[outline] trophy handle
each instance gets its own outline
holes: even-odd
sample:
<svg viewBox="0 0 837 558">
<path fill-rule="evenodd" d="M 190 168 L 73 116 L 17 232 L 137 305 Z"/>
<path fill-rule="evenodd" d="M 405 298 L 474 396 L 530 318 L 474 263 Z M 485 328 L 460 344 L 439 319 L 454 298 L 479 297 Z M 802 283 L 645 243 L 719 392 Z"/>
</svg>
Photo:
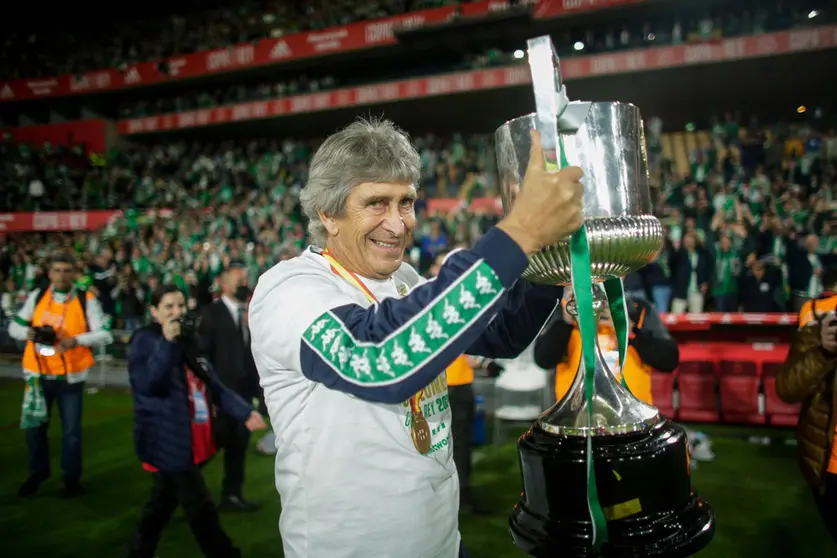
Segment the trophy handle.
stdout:
<svg viewBox="0 0 837 558">
<path fill-rule="evenodd" d="M 552 41 L 548 34 L 527 40 L 528 54 L 528 59 L 532 80 L 536 105 L 535 126 L 541 137 L 542 146 L 547 170 L 557 170 L 567 165 L 562 163 L 560 150 L 560 139 L 558 131 L 558 118 L 563 114 L 569 102 L 560 72 L 560 63 Z"/>
<path fill-rule="evenodd" d="M 546 35 L 527 40 L 529 66 L 532 79 L 536 106 L 535 119 L 535 127 L 540 134 L 544 153 L 545 163 L 547 170 L 559 170 L 569 165 L 560 134 L 567 132 L 575 133 L 582 127 L 592 107 L 592 102 L 570 101 L 560 71 L 560 62 L 550 37 Z"/>
</svg>

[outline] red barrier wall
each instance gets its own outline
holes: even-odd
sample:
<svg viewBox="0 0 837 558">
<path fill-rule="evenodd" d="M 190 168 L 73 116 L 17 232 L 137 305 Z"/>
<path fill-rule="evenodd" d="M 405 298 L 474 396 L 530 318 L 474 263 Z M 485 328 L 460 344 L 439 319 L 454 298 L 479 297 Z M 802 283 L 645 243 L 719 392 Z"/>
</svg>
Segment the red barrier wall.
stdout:
<svg viewBox="0 0 837 558">
<path fill-rule="evenodd" d="M 103 153 L 107 152 L 107 129 L 108 123 L 104 120 L 87 120 L 70 122 L 41 125 L 17 127 L 10 129 L 13 139 L 17 143 L 31 144 L 38 147 L 48 142 L 55 146 L 71 147 L 75 145 L 81 145 L 85 147 L 86 152 Z"/>
</svg>

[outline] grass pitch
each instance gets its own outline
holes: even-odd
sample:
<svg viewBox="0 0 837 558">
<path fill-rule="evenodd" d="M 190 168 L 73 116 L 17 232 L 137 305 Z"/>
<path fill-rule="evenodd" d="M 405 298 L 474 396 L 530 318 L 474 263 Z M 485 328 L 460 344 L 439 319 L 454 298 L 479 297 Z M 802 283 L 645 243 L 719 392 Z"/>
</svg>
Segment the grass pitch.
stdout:
<svg viewBox="0 0 837 558">
<path fill-rule="evenodd" d="M 131 398 L 128 394 L 108 391 L 86 396 L 84 415 L 84 481 L 89 494 L 75 500 L 63 500 L 60 495 L 60 429 L 54 426 L 50 432 L 54 475 L 34 498 L 19 500 L 14 493 L 26 476 L 26 453 L 24 435 L 18 428 L 22 390 L 21 382 L 0 382 L 0 554 L 5 558 L 106 558 L 126 556 L 127 543 L 150 488 L 148 474 L 141 469 L 133 449 Z M 837 555 L 837 550 L 821 525 L 808 490 L 797 471 L 794 448 L 781 443 L 791 432 L 759 430 L 758 434 L 777 436 L 771 446 L 751 445 L 747 440 L 753 429 L 714 426 L 702 428 L 713 438 L 717 460 L 701 465 L 692 475 L 696 488 L 710 503 L 718 514 L 716 539 L 698 558 L 817 558 Z M 487 516 L 462 518 L 460 526 L 463 538 L 474 558 L 522 558 L 526 555 L 514 548 L 508 534 L 508 516 L 521 491 L 515 444 L 481 447 L 473 481 L 477 494 L 493 513 Z M 273 479 L 273 458 L 252 454 L 248 459 L 246 497 L 262 504 L 262 509 L 252 514 L 222 513 L 222 523 L 246 558 L 282 557 L 277 525 L 280 509 Z M 158 551 L 160 558 L 200 558 L 200 554 L 179 511 L 165 532 Z M 204 469 L 208 484 L 217 492 L 220 488 L 221 462 L 217 460 Z"/>
</svg>

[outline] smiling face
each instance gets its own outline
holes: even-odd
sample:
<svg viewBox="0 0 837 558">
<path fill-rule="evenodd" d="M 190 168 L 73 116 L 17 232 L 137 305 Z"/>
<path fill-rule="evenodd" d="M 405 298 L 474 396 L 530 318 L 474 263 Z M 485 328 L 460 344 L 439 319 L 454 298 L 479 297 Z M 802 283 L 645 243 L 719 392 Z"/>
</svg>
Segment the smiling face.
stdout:
<svg viewBox="0 0 837 558">
<path fill-rule="evenodd" d="M 404 252 L 411 239 L 411 234 L 416 222 L 414 204 L 417 195 L 415 187 L 410 184 L 376 183 L 364 183 L 355 187 L 347 198 L 342 215 L 338 217 L 320 215 L 328 233 L 326 247 L 338 261 L 349 270 L 367 278 L 378 279 L 388 279 L 401 265 Z"/>
<path fill-rule="evenodd" d="M 158 305 L 150 307 L 150 312 L 155 321 L 161 324 L 166 324 L 171 321 L 181 318 L 186 313 L 186 301 L 184 295 L 180 292 L 169 292 L 162 296 Z"/>
</svg>

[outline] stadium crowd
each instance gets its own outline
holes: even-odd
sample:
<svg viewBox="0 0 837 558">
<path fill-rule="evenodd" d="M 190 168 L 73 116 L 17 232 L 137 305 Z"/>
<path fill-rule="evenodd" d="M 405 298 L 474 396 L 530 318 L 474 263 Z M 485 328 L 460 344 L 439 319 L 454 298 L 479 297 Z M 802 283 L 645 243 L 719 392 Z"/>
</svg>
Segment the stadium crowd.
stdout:
<svg viewBox="0 0 837 558">
<path fill-rule="evenodd" d="M 171 280 L 190 290 L 192 307 L 211 301 L 218 273 L 233 260 L 247 266 L 251 283 L 272 263 L 297 253 L 307 242 L 297 194 L 306 180 L 308 160 L 320 140 L 262 138 L 216 143 L 176 141 L 134 145 L 90 158 L 81 146 L 17 145 L 7 133 L 0 139 L 0 211 L 120 209 L 124 216 L 95 233 L 7 234 L 0 253 L 3 314 L 11 317 L 29 289 L 43 281 L 42 260 L 55 249 L 70 249 L 79 256 L 78 283 L 93 288 L 118 327 L 132 329 L 139 323 L 153 285 Z M 714 121 L 711 144 L 689 154 L 692 168 L 687 173 L 662 156 L 662 122 L 650 120 L 647 133 L 655 196 L 655 212 L 666 225 L 667 243 L 657 262 L 626 280 L 627 288 L 654 301 L 661 311 L 781 311 L 820 291 L 819 276 L 837 250 L 837 196 L 834 191 L 837 138 L 827 115 L 813 110 L 807 125 L 765 125 L 728 114 Z M 125 31 L 75 35 L 67 33 L 8 34 L 1 50 L 0 73 L 3 77 L 55 75 L 129 63 L 449 4 L 449 0 L 368 0 L 364 2 L 280 2 L 258 5 L 246 2 L 235 7 L 183 13 L 160 20 L 131 21 Z M 417 206 L 421 225 L 409 258 L 425 274 L 440 250 L 473 243 L 497 218 L 498 203 L 471 204 L 472 199 L 498 197 L 492 146 L 489 136 L 416 137 L 423 164 L 422 196 Z M 820 0 L 767 3 L 745 0 L 733 7 L 701 8 L 673 16 L 649 15 L 647 21 L 627 19 L 614 27 L 567 28 L 555 43 L 563 55 L 694 41 L 787 29 L 830 16 L 819 12 Z M 278 84 L 233 84 L 226 90 L 193 93 L 130 104 L 123 114 L 141 115 L 340 86 L 341 82 L 326 75 Z M 469 66 L 508 63 L 507 55 L 493 50 L 465 61 Z"/>
<path fill-rule="evenodd" d="M 240 2 L 235 8 L 213 6 L 214 2 L 164 18 L 148 17 L 102 28 L 95 20 L 74 22 L 75 33 L 67 33 L 65 23 L 60 21 L 61 32 L 52 32 L 39 21 L 39 32 L 19 28 L 9 29 L 0 45 L 0 75 L 4 79 L 39 78 L 111 68 L 126 69 L 132 64 L 284 36 L 290 33 L 317 30 L 419 10 L 457 4 L 454 0 L 368 0 L 361 2 L 320 0 L 316 2 Z M 823 0 L 772 1 L 738 0 L 735 5 L 709 6 L 688 6 L 676 12 L 653 13 L 596 26 L 567 27 L 556 38 L 556 47 L 562 57 L 673 44 L 708 42 L 725 38 L 784 30 L 811 24 L 820 25 L 833 19 L 832 14 L 822 10 Z M 337 75 L 325 70 L 296 75 L 288 79 L 237 82 L 209 89 L 199 88 L 174 94 L 125 101 L 118 110 L 122 119 L 273 98 L 382 81 L 412 77 L 418 72 L 432 74 L 515 63 L 512 53 L 496 49 L 478 50 L 461 58 L 451 57 L 442 62 L 428 63 L 419 70 L 420 61 L 389 71 L 374 67 Z M 519 0 L 510 5 L 532 3 Z M 160 72 L 168 71 L 162 62 Z"/>
<path fill-rule="evenodd" d="M 8 234 L 0 254 L 4 314 L 8 317 L 43 278 L 42 260 L 56 249 L 70 249 L 79 256 L 78 282 L 95 290 L 118 327 L 132 329 L 140 322 L 150 291 L 161 281 L 174 281 L 188 290 L 192 307 L 211 302 L 218 273 L 232 261 L 246 265 L 251 283 L 275 261 L 296 255 L 307 243 L 297 195 L 306 178 L 307 165 L 316 141 L 254 139 L 246 144 L 162 143 L 109 154 L 104 164 L 92 165 L 80 153 L 44 146 L 37 148 L 5 142 L 0 149 L 4 185 L 3 210 L 123 208 L 123 217 L 94 233 Z M 693 153 L 690 174 L 679 176 L 671 161 L 661 159 L 661 122 L 652 119 L 647 135 L 652 163 L 656 213 L 666 225 L 667 243 L 657 262 L 627 280 L 626 289 L 643 293 L 664 311 L 784 311 L 822 290 L 818 277 L 837 252 L 837 135 L 832 128 L 823 134 L 816 125 L 759 127 L 754 121 L 745 130 L 733 116 L 727 115 L 712 130 L 713 146 Z M 421 227 L 408 257 L 425 274 L 438 251 L 472 243 L 496 220 L 498 203 L 470 203 L 479 198 L 497 198 L 493 153 L 488 136 L 416 137 L 423 163 L 422 196 L 417 206 Z"/>
<path fill-rule="evenodd" d="M 105 68 L 126 67 L 130 64 L 214 49 L 302 31 L 319 30 L 360 21 L 380 18 L 407 12 L 458 3 L 452 0 L 366 0 L 362 2 L 326 0 L 290 1 L 275 0 L 268 2 L 247 1 L 236 3 L 234 7 L 223 1 L 191 2 L 191 8 L 167 6 L 165 16 L 136 18 L 129 14 L 106 26 L 101 26 L 101 18 L 81 19 L 73 22 L 75 33 L 68 33 L 63 19 L 57 23 L 61 31 L 55 33 L 47 21 L 37 20 L 37 31 L 20 26 L 5 35 L 0 46 L 0 75 L 7 79 L 45 77 L 84 72 Z"/>
<path fill-rule="evenodd" d="M 774 6 L 760 2 L 744 0 L 720 10 L 689 7 L 688 16 L 664 14 L 637 21 L 629 19 L 622 21 L 621 25 L 596 26 L 565 30 L 556 39 L 556 48 L 561 58 L 675 44 L 709 42 L 733 37 L 784 30 L 810 24 L 822 24 L 830 15 L 817 10 L 821 0 L 804 0 L 793 5 L 779 2 Z M 379 68 L 361 69 L 339 76 L 314 72 L 275 82 L 244 83 L 238 82 L 221 88 L 199 89 L 170 96 L 161 96 L 123 103 L 120 108 L 121 118 L 132 118 L 296 95 L 389 80 L 406 79 L 414 76 L 418 70 L 415 63 L 388 72 Z M 422 73 L 431 74 L 508 65 L 526 62 L 499 48 L 473 52 L 460 60 L 455 57 L 422 68 Z"/>
</svg>

